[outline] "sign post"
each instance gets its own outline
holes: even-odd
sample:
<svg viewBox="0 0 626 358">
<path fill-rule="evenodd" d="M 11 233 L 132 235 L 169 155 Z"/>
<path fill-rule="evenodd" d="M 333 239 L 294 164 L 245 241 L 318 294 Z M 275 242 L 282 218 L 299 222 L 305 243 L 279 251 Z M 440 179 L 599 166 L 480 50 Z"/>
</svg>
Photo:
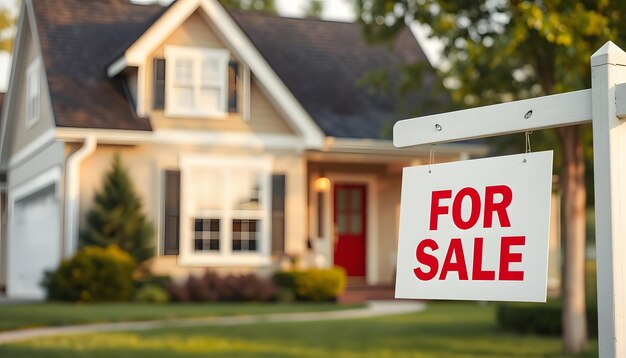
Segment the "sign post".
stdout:
<svg viewBox="0 0 626 358">
<path fill-rule="evenodd" d="M 456 141 L 554 127 L 593 122 L 595 185 L 596 240 L 598 289 L 599 353 L 601 357 L 626 357 L 626 135 L 626 126 L 621 119 L 626 119 L 626 53 L 610 41 L 591 56 L 592 89 L 436 115 L 399 121 L 394 127 L 394 144 L 399 147 Z"/>
</svg>

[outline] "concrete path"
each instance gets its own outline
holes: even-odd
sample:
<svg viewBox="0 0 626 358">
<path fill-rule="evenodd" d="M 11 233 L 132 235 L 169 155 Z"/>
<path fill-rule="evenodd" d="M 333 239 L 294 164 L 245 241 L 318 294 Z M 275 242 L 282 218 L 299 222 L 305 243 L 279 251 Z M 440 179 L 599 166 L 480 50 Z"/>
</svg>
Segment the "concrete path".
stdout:
<svg viewBox="0 0 626 358">
<path fill-rule="evenodd" d="M 270 314 L 221 317 L 173 319 L 134 322 L 107 323 L 26 329 L 4 332 L 0 332 L 0 344 L 50 336 L 88 333 L 122 331 L 136 331 L 175 327 L 214 326 L 229 326 L 262 323 L 293 322 L 321 321 L 368 318 L 389 315 L 419 312 L 425 308 L 425 304 L 421 302 L 409 301 L 370 301 L 365 308 L 323 312 Z"/>
</svg>

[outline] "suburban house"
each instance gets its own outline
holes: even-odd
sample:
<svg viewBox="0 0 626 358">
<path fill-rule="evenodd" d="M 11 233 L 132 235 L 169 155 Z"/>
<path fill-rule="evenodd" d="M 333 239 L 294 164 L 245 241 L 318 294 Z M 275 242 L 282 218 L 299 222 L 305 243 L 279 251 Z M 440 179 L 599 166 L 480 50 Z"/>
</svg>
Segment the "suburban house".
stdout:
<svg viewBox="0 0 626 358">
<path fill-rule="evenodd" d="M 370 285 L 388 284 L 394 281 L 401 175 L 403 166 L 429 163 L 429 147 L 395 150 L 389 134 L 394 122 L 409 115 L 400 111 L 393 88 L 385 95 L 371 90 L 367 80 L 387 72 L 390 83 L 396 83 L 403 64 L 418 63 L 429 66 L 422 50 L 408 28 L 391 46 L 368 47 L 357 24 L 280 17 L 261 13 L 226 10 L 215 0 L 179 0 L 168 6 L 133 4 L 126 0 L 23 0 L 21 7 L 8 93 L 4 96 L 0 126 L 1 213 L 0 282 L 9 297 L 44 297 L 40 284 L 43 274 L 77 251 L 79 234 L 89 208 L 115 153 L 119 153 L 143 201 L 144 209 L 155 228 L 155 258 L 150 262 L 153 272 L 181 277 L 210 268 L 223 272 L 272 272 L 288 258 L 314 257 L 315 266 L 343 266 L 349 275 Z M 486 154 L 486 146 L 468 143 L 436 146 L 436 161 L 458 160 Z M 438 78 L 429 69 L 414 100 L 427 110 L 430 92 Z"/>
</svg>

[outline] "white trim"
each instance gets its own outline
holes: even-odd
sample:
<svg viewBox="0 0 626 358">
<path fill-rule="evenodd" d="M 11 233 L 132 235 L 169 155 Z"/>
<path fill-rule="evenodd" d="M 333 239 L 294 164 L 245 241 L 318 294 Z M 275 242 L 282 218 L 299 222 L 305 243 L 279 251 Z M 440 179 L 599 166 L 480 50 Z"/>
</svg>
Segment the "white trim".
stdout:
<svg viewBox="0 0 626 358">
<path fill-rule="evenodd" d="M 9 189 L 9 193 L 14 203 L 32 194 L 53 184 L 59 184 L 61 177 L 61 168 L 58 164 L 37 175 L 31 179 L 23 183 L 21 183 Z M 56 191 L 56 195 L 59 195 L 59 191 L 60 187 L 57 186 Z"/>
<path fill-rule="evenodd" d="M 128 65 L 125 57 L 120 57 L 107 67 L 107 76 L 111 78 L 120 73 L 126 68 L 128 67 Z"/>
<path fill-rule="evenodd" d="M 269 265 L 271 261 L 271 184 L 272 158 L 268 156 L 255 157 L 235 156 L 183 155 L 179 158 L 181 198 L 180 213 L 180 237 L 179 252 L 177 263 L 183 266 L 245 265 L 250 266 Z M 228 208 L 226 202 L 228 195 L 224 196 L 224 208 L 212 210 L 205 213 L 199 212 L 191 207 L 192 203 L 189 199 L 192 194 L 192 178 L 187 175 L 189 169 L 196 167 L 210 167 L 228 170 L 246 168 L 252 168 L 263 172 L 261 201 L 263 209 L 258 211 L 250 212 Z M 220 238 L 220 252 L 197 252 L 193 250 L 193 231 L 188 223 L 197 215 L 208 217 L 219 217 L 221 221 Z M 257 239 L 259 247 L 257 252 L 231 252 L 232 230 L 229 225 L 232 220 L 241 217 L 257 218 L 261 220 L 261 237 Z"/>
<path fill-rule="evenodd" d="M 64 257 L 71 257 L 78 246 L 79 223 L 80 207 L 80 165 L 85 158 L 95 152 L 97 145 L 97 139 L 93 136 L 88 136 L 84 138 L 84 145 L 70 156 L 66 161 L 65 206 L 64 221 Z"/>
<path fill-rule="evenodd" d="M 50 145 L 55 142 L 56 136 L 55 129 L 48 129 L 48 130 L 32 141 L 27 145 L 23 148 L 19 150 L 15 153 L 9 158 L 9 168 L 14 168 L 22 164 L 23 162 Z"/>
<path fill-rule="evenodd" d="M 345 183 L 366 184 L 367 211 L 366 216 L 367 223 L 366 232 L 366 284 L 371 285 L 378 284 L 380 280 L 379 275 L 379 267 L 378 246 L 379 238 L 378 221 L 379 217 L 378 208 L 378 185 L 376 176 L 372 175 L 351 174 L 345 173 L 330 172 L 325 174 L 330 179 L 330 190 L 325 192 L 325 206 L 324 215 L 325 241 L 327 241 L 328 249 L 327 257 L 328 263 L 332 266 L 334 262 L 334 245 L 335 229 L 333 224 L 334 210 L 334 188 L 336 183 Z M 317 204 L 315 199 L 312 212 L 317 213 Z M 314 183 L 309 183 L 310 187 Z"/>
<path fill-rule="evenodd" d="M 399 156 L 405 156 L 428 155 L 430 151 L 430 146 L 425 145 L 399 149 L 394 146 L 392 140 L 374 139 L 358 139 L 344 138 L 326 137 L 322 151 L 336 153 L 371 154 L 375 154 Z M 462 144 L 451 143 L 447 144 L 439 145 L 435 148 L 436 153 L 449 154 L 455 154 L 460 152 L 464 152 L 476 156 L 485 156 L 489 151 L 489 146 L 482 144 Z"/>
<path fill-rule="evenodd" d="M 12 90 L 15 81 L 17 62 L 17 58 L 21 56 L 22 39 L 23 25 L 27 11 L 25 9 L 28 1 L 23 1 L 20 7 L 19 16 L 17 23 L 17 29 L 13 47 L 14 52 L 13 53 L 8 86 L 6 95 L 3 104 L 0 118 L 1 122 L 0 139 L 0 158 L 2 159 L 0 162 L 4 163 L 6 162 L 5 147 L 5 141 L 7 129 L 8 117 L 7 119 L 12 96 Z"/>
<path fill-rule="evenodd" d="M 257 134 L 246 132 L 221 132 L 177 130 L 162 130 L 158 129 L 151 132 L 145 131 L 136 131 L 93 129 L 60 128 L 56 129 L 56 139 L 63 141 L 73 141 L 82 140 L 86 136 L 95 136 L 100 144 L 137 144 L 144 143 L 167 144 L 189 144 L 207 146 L 219 146 L 262 150 L 267 149 L 303 151 L 303 144 L 301 138 L 293 135 L 273 134 Z"/>
<path fill-rule="evenodd" d="M 313 150 L 322 147 L 324 135 L 317 125 L 268 64 L 244 33 L 220 4 L 214 0 L 180 0 L 175 3 L 132 45 L 128 48 L 124 55 L 128 66 L 140 66 L 140 71 L 149 55 L 177 28 L 198 8 L 202 8 L 204 13 L 215 25 L 217 32 L 226 43 L 230 43 L 238 58 L 242 59 L 256 76 L 274 104 L 284 113 L 293 129 L 304 137 L 304 146 Z M 116 75 L 119 68 L 111 65 L 107 70 L 109 76 Z M 138 113 L 143 114 L 143 105 L 139 105 Z M 145 90 L 141 85 L 139 91 Z M 113 63 L 118 64 L 119 59 Z M 142 102 L 138 98 L 138 103 Z"/>
<path fill-rule="evenodd" d="M 209 117 L 213 119 L 225 119 L 228 112 L 228 65 L 230 57 L 230 53 L 226 50 L 222 49 L 167 45 L 164 49 L 164 53 L 166 61 L 166 80 L 165 107 L 164 114 L 169 117 L 197 117 L 204 118 Z M 174 89 L 176 82 L 176 68 L 177 62 L 182 60 L 187 60 L 191 62 L 191 81 L 190 86 L 193 92 L 194 108 L 182 108 L 177 106 L 174 94 Z M 204 69 L 202 65 L 205 60 L 216 60 L 218 64 L 218 77 L 210 88 L 215 88 L 219 90 L 218 108 L 208 110 L 199 108 L 200 104 L 205 102 L 200 95 L 201 89 L 207 85 L 203 83 L 203 73 Z"/>
</svg>

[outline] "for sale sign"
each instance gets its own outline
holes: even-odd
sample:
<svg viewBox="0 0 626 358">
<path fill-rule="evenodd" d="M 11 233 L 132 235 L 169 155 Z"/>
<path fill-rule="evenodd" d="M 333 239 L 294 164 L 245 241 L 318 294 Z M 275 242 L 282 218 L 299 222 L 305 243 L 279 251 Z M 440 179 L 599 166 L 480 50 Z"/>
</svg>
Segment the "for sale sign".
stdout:
<svg viewBox="0 0 626 358">
<path fill-rule="evenodd" d="M 396 298 L 482 300 L 546 302 L 549 223 L 552 174 L 552 151 L 448 163 L 410 167 L 403 170 L 396 286 Z"/>
</svg>

